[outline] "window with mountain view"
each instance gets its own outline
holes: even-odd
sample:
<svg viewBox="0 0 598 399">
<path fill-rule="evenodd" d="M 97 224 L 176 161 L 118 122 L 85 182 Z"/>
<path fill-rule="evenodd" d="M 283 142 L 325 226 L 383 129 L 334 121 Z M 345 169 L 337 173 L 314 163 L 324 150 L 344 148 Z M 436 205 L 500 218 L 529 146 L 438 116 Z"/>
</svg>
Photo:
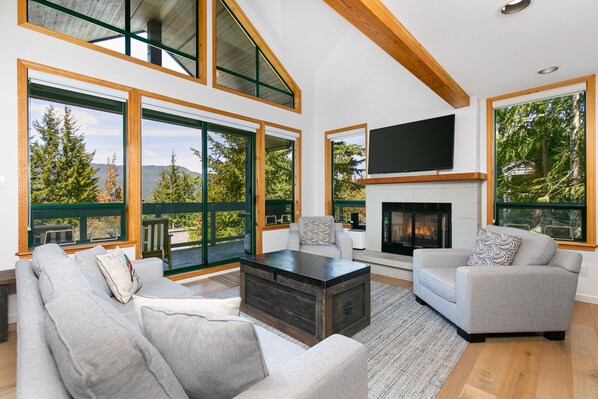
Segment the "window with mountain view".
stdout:
<svg viewBox="0 0 598 399">
<path fill-rule="evenodd" d="M 579 90 L 568 94 L 496 108 L 494 112 L 495 130 L 495 210 L 496 224 L 514 227 L 546 234 L 563 241 L 585 241 L 587 232 L 586 226 L 587 208 L 586 185 L 586 90 Z"/>
<path fill-rule="evenodd" d="M 125 102 L 80 93 L 33 83 L 29 83 L 29 191 L 30 203 L 29 248 L 46 243 L 71 244 L 124 239 L 125 235 L 125 128 Z"/>
<path fill-rule="evenodd" d="M 287 224 L 293 222 L 294 208 L 294 149 L 295 141 L 284 138 L 266 135 L 265 174 L 265 203 L 266 225 L 283 224 Z"/>
<path fill-rule="evenodd" d="M 27 21 L 36 25 L 58 33 L 103 47 L 189 76 L 199 77 L 201 59 L 198 53 L 198 28 L 203 21 L 198 21 L 198 0 L 174 0 L 170 1 L 148 0 L 84 1 L 60 0 L 28 0 Z"/>
<path fill-rule="evenodd" d="M 239 21 L 234 15 L 223 0 L 215 0 L 216 26 L 215 32 L 216 36 L 216 84 L 255 97 L 290 108 L 294 108 L 294 94 L 266 56 Z"/>
</svg>

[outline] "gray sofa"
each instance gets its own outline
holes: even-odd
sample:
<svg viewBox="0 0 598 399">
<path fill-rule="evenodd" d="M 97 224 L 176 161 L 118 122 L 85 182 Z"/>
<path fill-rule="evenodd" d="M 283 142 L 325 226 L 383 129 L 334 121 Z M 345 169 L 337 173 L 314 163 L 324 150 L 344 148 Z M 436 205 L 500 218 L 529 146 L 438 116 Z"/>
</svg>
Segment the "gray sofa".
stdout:
<svg viewBox="0 0 598 399">
<path fill-rule="evenodd" d="M 289 236 L 287 248 L 293 250 L 334 258 L 336 258 L 353 261 L 353 244 L 351 238 L 344 232 L 342 223 L 334 223 L 333 216 L 318 216 L 316 217 L 301 217 L 298 223 L 291 223 L 289 229 Z M 327 245 L 317 244 L 307 245 L 302 243 L 301 237 L 303 228 L 302 223 L 305 219 L 324 220 L 330 220 L 334 225 L 333 239 L 331 244 Z"/>
<path fill-rule="evenodd" d="M 420 304 L 428 304 L 455 324 L 459 335 L 470 342 L 484 342 L 486 335 L 500 333 L 522 333 L 543 332 L 547 339 L 563 340 L 570 321 L 582 258 L 579 253 L 557 249 L 557 244 L 550 236 L 512 228 L 488 225 L 486 230 L 522 237 L 522 242 L 510 266 L 466 266 L 472 250 L 458 249 L 418 249 L 414 251 L 413 264 L 413 288 L 416 299 Z"/>
<path fill-rule="evenodd" d="M 17 398 L 65 398 L 70 397 L 56 362 L 57 357 L 49 344 L 52 339 L 48 332 L 49 307 L 59 291 L 84 292 L 85 296 L 102 305 L 104 310 L 117 309 L 118 313 L 125 316 L 119 323 L 128 330 L 141 334 L 136 320 L 132 300 L 124 306 L 101 290 L 99 276 L 86 262 L 55 258 L 45 259 L 44 271 L 33 272 L 44 256 L 44 246 L 35 250 L 33 260 L 20 260 L 16 265 L 18 307 Z M 367 350 L 356 341 L 337 334 L 306 350 L 266 330 L 255 326 L 269 375 L 237 396 L 243 398 L 367 398 Z M 160 259 L 151 258 L 132 262 L 142 283 L 141 295 L 173 298 L 194 296 L 192 290 L 163 277 L 163 264 Z M 45 268 L 54 261 L 77 269 L 76 275 L 68 269 L 54 267 L 54 274 L 69 270 L 64 277 L 48 281 Z M 126 397 L 148 399 L 141 381 L 130 381 L 133 387 Z M 73 329 L 79 319 L 73 316 Z M 110 333 L 102 329 L 103 337 Z M 77 309 L 77 304 L 74 300 L 73 309 Z M 142 336 L 137 339 L 149 342 Z M 98 337 L 88 337 L 91 342 Z M 194 364 L 189 364 L 189 370 L 193 369 Z M 116 397 L 107 393 L 104 397 Z M 118 343 L 103 344 L 118 346 Z M 180 392 L 182 388 L 172 387 Z"/>
</svg>

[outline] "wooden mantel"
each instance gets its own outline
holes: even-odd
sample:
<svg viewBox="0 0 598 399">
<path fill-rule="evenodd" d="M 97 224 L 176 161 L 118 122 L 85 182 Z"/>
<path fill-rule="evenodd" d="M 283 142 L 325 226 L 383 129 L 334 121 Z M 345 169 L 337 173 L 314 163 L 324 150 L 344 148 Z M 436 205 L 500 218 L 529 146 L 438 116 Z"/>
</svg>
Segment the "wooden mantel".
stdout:
<svg viewBox="0 0 598 399">
<path fill-rule="evenodd" d="M 477 172 L 472 172 L 468 173 L 455 173 L 449 174 L 427 175 L 407 176 L 372 178 L 356 179 L 356 183 L 365 185 L 374 184 L 387 184 L 410 183 L 442 182 L 457 181 L 485 181 L 487 176 L 485 173 Z"/>
</svg>

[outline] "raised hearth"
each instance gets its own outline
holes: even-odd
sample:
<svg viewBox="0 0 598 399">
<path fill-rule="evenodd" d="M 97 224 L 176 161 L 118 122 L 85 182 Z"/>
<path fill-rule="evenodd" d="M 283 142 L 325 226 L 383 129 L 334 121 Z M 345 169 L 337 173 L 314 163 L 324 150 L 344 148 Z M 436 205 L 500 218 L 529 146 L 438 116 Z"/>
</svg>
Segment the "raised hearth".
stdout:
<svg viewBox="0 0 598 399">
<path fill-rule="evenodd" d="M 443 203 L 382 202 L 382 251 L 411 256 L 416 248 L 451 248 L 451 203 Z"/>
</svg>

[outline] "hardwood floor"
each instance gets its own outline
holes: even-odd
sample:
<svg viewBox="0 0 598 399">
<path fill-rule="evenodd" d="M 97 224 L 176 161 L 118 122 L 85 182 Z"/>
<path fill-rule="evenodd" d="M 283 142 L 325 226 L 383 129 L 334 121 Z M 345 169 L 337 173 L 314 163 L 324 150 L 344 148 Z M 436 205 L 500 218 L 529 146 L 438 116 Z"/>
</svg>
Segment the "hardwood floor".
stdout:
<svg viewBox="0 0 598 399">
<path fill-rule="evenodd" d="M 598 305 L 575 302 L 571 325 L 564 342 L 549 341 L 541 336 L 533 337 L 488 338 L 486 343 L 469 344 L 436 398 L 486 399 L 505 398 L 598 399 Z M 9 327 L 9 340 L 0 344 L 0 399 L 16 397 L 16 338 L 15 324 Z M 201 295 L 229 288 L 206 278 L 187 285 Z M 372 275 L 372 280 L 411 289 L 412 282 L 376 275 Z"/>
</svg>

